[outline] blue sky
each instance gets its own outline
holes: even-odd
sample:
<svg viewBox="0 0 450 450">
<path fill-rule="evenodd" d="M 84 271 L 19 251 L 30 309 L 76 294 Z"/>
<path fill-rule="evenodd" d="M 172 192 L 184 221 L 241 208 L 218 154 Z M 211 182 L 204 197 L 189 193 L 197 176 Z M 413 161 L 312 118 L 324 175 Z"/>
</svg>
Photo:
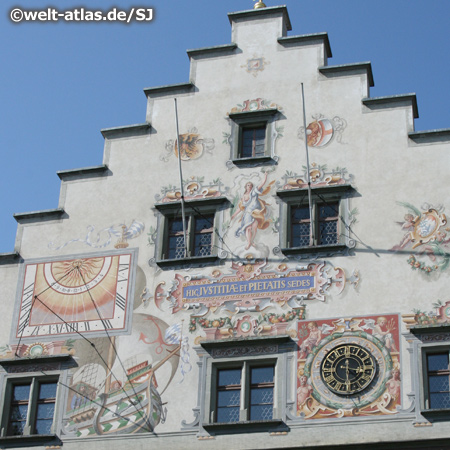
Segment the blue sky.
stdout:
<svg viewBox="0 0 450 450">
<path fill-rule="evenodd" d="M 144 122 L 146 103 L 142 88 L 189 81 L 189 60 L 184 50 L 229 43 L 232 33 L 226 13 L 253 8 L 252 0 L 152 0 L 99 0 L 82 3 L 78 0 L 3 0 L 0 4 L 0 51 L 1 65 L 0 102 L 0 146 L 1 166 L 0 189 L 0 253 L 13 252 L 16 229 L 13 213 L 57 208 L 60 184 L 56 171 L 102 164 L 103 142 L 99 129 Z M 448 56 L 450 4 L 447 0 L 286 0 L 282 3 L 266 0 L 267 6 L 287 5 L 293 29 L 289 36 L 327 31 L 333 54 L 329 65 L 371 61 L 375 82 L 370 95 L 374 97 L 416 92 L 420 118 L 415 121 L 416 131 L 450 127 L 448 76 L 450 65 Z M 50 6 L 63 10 L 82 6 L 91 9 L 154 7 L 153 22 L 125 24 L 120 23 L 27 23 L 13 24 L 9 19 L 9 12 L 14 7 L 42 9 Z"/>
</svg>

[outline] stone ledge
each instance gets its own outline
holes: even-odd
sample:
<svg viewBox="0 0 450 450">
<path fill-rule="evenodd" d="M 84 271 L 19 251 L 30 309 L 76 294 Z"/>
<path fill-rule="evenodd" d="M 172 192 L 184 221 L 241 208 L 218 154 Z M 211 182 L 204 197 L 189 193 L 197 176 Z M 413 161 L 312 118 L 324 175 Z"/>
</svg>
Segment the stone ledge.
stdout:
<svg viewBox="0 0 450 450">
<path fill-rule="evenodd" d="M 362 72 L 366 72 L 367 76 L 368 76 L 369 86 L 372 87 L 374 86 L 374 82 L 372 70 L 370 62 L 363 62 L 359 63 L 356 63 L 340 65 L 330 66 L 323 66 L 318 68 L 319 72 L 326 76 L 344 76 L 349 75 L 349 72 L 357 73 Z"/>
<path fill-rule="evenodd" d="M 327 32 L 322 32 L 318 33 L 278 38 L 278 43 L 286 47 L 291 46 L 291 47 L 305 45 L 311 45 L 318 41 L 322 41 L 325 46 L 327 57 L 332 58 L 332 52 Z"/>
<path fill-rule="evenodd" d="M 411 103 L 413 110 L 413 114 L 414 118 L 419 118 L 417 103 L 416 95 L 413 93 L 409 93 L 407 94 L 402 94 L 391 96 L 368 98 L 362 99 L 362 103 L 369 108 L 378 107 L 385 108 L 400 107 L 405 106 L 405 103 Z"/>
</svg>

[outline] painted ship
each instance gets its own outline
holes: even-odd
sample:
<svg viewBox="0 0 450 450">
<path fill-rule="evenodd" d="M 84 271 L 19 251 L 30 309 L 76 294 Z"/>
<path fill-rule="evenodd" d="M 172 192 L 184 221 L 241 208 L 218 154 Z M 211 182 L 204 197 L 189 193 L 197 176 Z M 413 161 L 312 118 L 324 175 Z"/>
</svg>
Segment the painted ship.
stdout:
<svg viewBox="0 0 450 450">
<path fill-rule="evenodd" d="M 69 402 L 70 406 L 64 417 L 64 434 L 79 437 L 87 437 L 92 436 L 152 432 L 159 423 L 164 423 L 166 416 L 166 410 L 163 406 L 156 379 L 156 371 L 168 362 L 172 362 L 171 379 L 175 373 L 178 365 L 173 363 L 177 359 L 181 346 L 179 343 L 154 365 L 150 364 L 146 361 L 133 365 L 131 357 L 125 362 L 129 367 L 126 372 L 126 380 L 123 385 L 119 380 L 112 379 L 112 359 L 105 367 L 109 372 L 105 380 L 104 392 L 98 394 L 96 389 L 90 384 L 85 381 L 77 383 L 70 387 Z M 84 368 L 86 372 L 83 376 L 85 380 L 89 378 L 94 379 L 94 370 L 88 363 Z"/>
</svg>

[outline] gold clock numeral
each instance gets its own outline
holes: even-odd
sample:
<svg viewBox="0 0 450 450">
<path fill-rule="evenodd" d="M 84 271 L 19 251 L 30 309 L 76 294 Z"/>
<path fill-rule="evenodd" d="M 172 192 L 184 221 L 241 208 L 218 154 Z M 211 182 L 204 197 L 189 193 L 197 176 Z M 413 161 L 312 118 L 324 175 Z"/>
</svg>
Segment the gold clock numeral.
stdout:
<svg viewBox="0 0 450 450">
<path fill-rule="evenodd" d="M 324 379 L 326 383 L 329 383 L 334 380 L 334 379 L 333 375 L 329 375 L 324 378 Z"/>
</svg>

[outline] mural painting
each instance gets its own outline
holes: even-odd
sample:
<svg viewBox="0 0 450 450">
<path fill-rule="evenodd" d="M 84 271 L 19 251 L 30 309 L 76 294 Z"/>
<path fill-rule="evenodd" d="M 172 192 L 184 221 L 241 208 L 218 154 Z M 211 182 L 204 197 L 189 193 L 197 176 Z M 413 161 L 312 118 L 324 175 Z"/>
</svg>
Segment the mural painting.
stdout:
<svg viewBox="0 0 450 450">
<path fill-rule="evenodd" d="M 245 112 L 266 110 L 269 109 L 277 109 L 280 111 L 284 110 L 281 106 L 269 100 L 261 98 L 257 98 L 252 100 L 248 99 L 246 100 L 231 109 L 231 111 L 226 114 Z"/>
<path fill-rule="evenodd" d="M 188 339 L 182 336 L 182 324 L 176 323 L 171 326 L 151 314 L 140 312 L 140 302 L 134 300 L 134 291 L 137 250 L 102 254 L 80 255 L 74 258 L 26 261 L 22 270 L 22 287 L 18 295 L 15 317 L 16 324 L 9 344 L 0 348 L 0 359 L 40 357 L 50 355 L 71 355 L 67 378 L 60 378 L 59 383 L 65 398 L 62 435 L 78 437 L 131 433 L 152 432 L 159 423 L 164 423 L 168 408 L 163 406 L 162 395 L 179 369 L 182 379 L 191 370 Z M 60 370 L 59 363 L 39 364 L 39 370 Z M 23 371 L 36 371 L 32 363 L 19 368 Z"/>
<path fill-rule="evenodd" d="M 314 187 L 329 186 L 347 184 L 352 184 L 354 180 L 353 175 L 347 173 L 347 169 L 338 167 L 329 171 L 326 165 L 321 165 L 314 162 L 311 165 L 309 173 L 311 184 Z M 308 175 L 306 166 L 302 166 L 303 172 L 299 174 L 288 170 L 283 177 L 282 189 L 286 190 L 307 188 L 308 184 Z"/>
<path fill-rule="evenodd" d="M 298 333 L 299 343 L 297 377 L 297 414 L 305 419 L 316 419 L 395 414 L 401 404 L 401 366 L 399 348 L 399 323 L 398 314 L 383 315 L 298 322 Z"/>
<path fill-rule="evenodd" d="M 141 235 L 144 230 L 145 226 L 142 222 L 133 220 L 129 226 L 123 223 L 106 227 L 95 233 L 95 226 L 91 225 L 87 226 L 87 233 L 85 237 L 72 239 L 60 245 L 56 245 L 53 241 L 48 244 L 48 248 L 52 250 L 59 250 L 73 243 L 81 243 L 93 248 L 107 248 L 113 241 L 115 237 L 117 239 L 114 244 L 115 249 L 125 248 L 129 246 L 128 241 L 136 238 Z"/>
<path fill-rule="evenodd" d="M 168 408 L 164 408 L 161 396 L 175 375 L 180 358 L 181 338 L 173 325 L 170 329 L 164 321 L 148 314 L 135 314 L 133 320 L 132 335 L 115 338 L 102 338 L 94 340 L 94 349 L 88 350 L 84 341 L 78 341 L 75 345 L 74 357 L 77 357 L 79 348 L 79 367 L 71 373 L 71 379 L 68 388 L 68 397 L 63 422 L 63 431 L 65 435 L 81 437 L 100 435 L 148 432 L 152 432 L 159 423 L 164 423 Z"/>
<path fill-rule="evenodd" d="M 305 301 L 312 300 L 325 301 L 327 292 L 333 288 L 337 294 L 341 293 L 347 284 L 357 285 L 359 278 L 354 276 L 347 279 L 344 269 L 331 267 L 325 262 L 302 265 L 298 264 L 291 267 L 283 263 L 274 268 L 264 259 L 248 259 L 241 261 L 233 262 L 228 273 L 218 269 L 212 270 L 210 274 L 188 275 L 175 274 L 175 278 L 167 289 L 165 282 L 159 283 L 155 290 L 154 297 L 155 305 L 161 310 L 170 310 L 174 314 L 184 311 L 190 311 L 189 331 L 193 333 L 200 329 L 205 334 L 197 338 L 197 342 L 202 339 L 214 340 L 248 336 L 289 334 L 293 337 L 297 337 L 297 330 L 291 326 L 297 321 L 304 318 L 305 310 Z M 329 275 L 332 270 L 335 276 Z"/>
<path fill-rule="evenodd" d="M 251 74 L 255 77 L 257 76 L 259 72 L 263 71 L 268 64 L 270 64 L 269 60 L 268 62 L 264 57 L 259 57 L 255 55 L 251 58 L 246 60 L 246 64 L 242 65 L 241 64 L 241 68 L 245 68 L 247 72 Z"/>
<path fill-rule="evenodd" d="M 338 116 L 334 116 L 331 120 L 320 114 L 312 117 L 315 119 L 306 126 L 307 143 L 309 147 L 316 147 L 318 148 L 323 147 L 330 143 L 333 139 L 342 144 L 342 135 L 347 125 L 346 120 Z M 300 127 L 298 131 L 298 139 L 305 140 L 305 127 Z"/>
<path fill-rule="evenodd" d="M 429 311 L 425 311 L 418 309 L 414 309 L 413 313 L 407 314 L 403 314 L 402 318 L 408 329 L 412 327 L 428 327 L 432 326 L 450 324 L 450 300 L 445 302 L 438 300 L 432 303 L 433 309 Z"/>
<path fill-rule="evenodd" d="M 267 183 L 268 179 L 268 171 L 262 170 L 263 174 L 262 181 L 258 175 L 253 174 L 249 176 L 239 176 L 235 181 L 237 186 L 244 185 L 236 194 L 232 202 L 233 206 L 231 214 L 230 222 L 226 224 L 239 240 L 242 243 L 233 249 L 233 253 L 241 258 L 245 258 L 249 254 L 254 257 L 261 257 L 268 256 L 269 252 L 269 248 L 264 244 L 256 239 L 262 230 L 266 230 L 273 222 L 273 211 L 270 204 L 262 198 L 270 194 L 274 181 Z"/>
<path fill-rule="evenodd" d="M 206 183 L 204 177 L 193 176 L 186 180 L 183 180 L 183 184 L 185 199 L 186 201 L 198 199 L 202 199 L 222 196 L 228 192 L 229 188 L 225 188 L 220 178 L 215 179 L 208 183 Z M 168 185 L 161 187 L 161 193 L 155 195 L 155 201 L 159 203 L 167 203 L 180 201 L 181 197 L 181 190 L 179 186 Z"/>
<path fill-rule="evenodd" d="M 14 338 L 19 346 L 22 339 L 30 337 L 41 337 L 58 336 L 82 332 L 90 333 L 103 332 L 106 326 L 111 332 L 127 331 L 133 280 L 131 269 L 133 252 L 120 254 L 99 255 L 88 257 L 79 257 L 70 259 L 29 262 L 24 265 L 24 272 L 21 297 Z"/>
<path fill-rule="evenodd" d="M 404 217 L 404 222 L 397 222 L 405 233 L 401 241 L 389 250 L 394 252 L 401 251 L 411 251 L 411 254 L 407 261 L 413 270 L 417 270 L 423 273 L 428 274 L 447 269 L 450 264 L 450 237 L 449 233 L 450 229 L 442 206 L 437 207 L 427 204 L 423 205 L 420 210 L 411 204 L 402 202 L 397 203 L 408 210 Z"/>
<path fill-rule="evenodd" d="M 200 158 L 205 152 L 211 154 L 215 146 L 215 141 L 211 138 L 202 138 L 195 126 L 186 133 L 178 135 L 181 149 L 181 161 L 188 161 Z M 176 138 L 166 141 L 164 154 L 160 156 L 160 161 L 168 162 L 172 154 L 178 159 L 178 144 Z"/>
</svg>

